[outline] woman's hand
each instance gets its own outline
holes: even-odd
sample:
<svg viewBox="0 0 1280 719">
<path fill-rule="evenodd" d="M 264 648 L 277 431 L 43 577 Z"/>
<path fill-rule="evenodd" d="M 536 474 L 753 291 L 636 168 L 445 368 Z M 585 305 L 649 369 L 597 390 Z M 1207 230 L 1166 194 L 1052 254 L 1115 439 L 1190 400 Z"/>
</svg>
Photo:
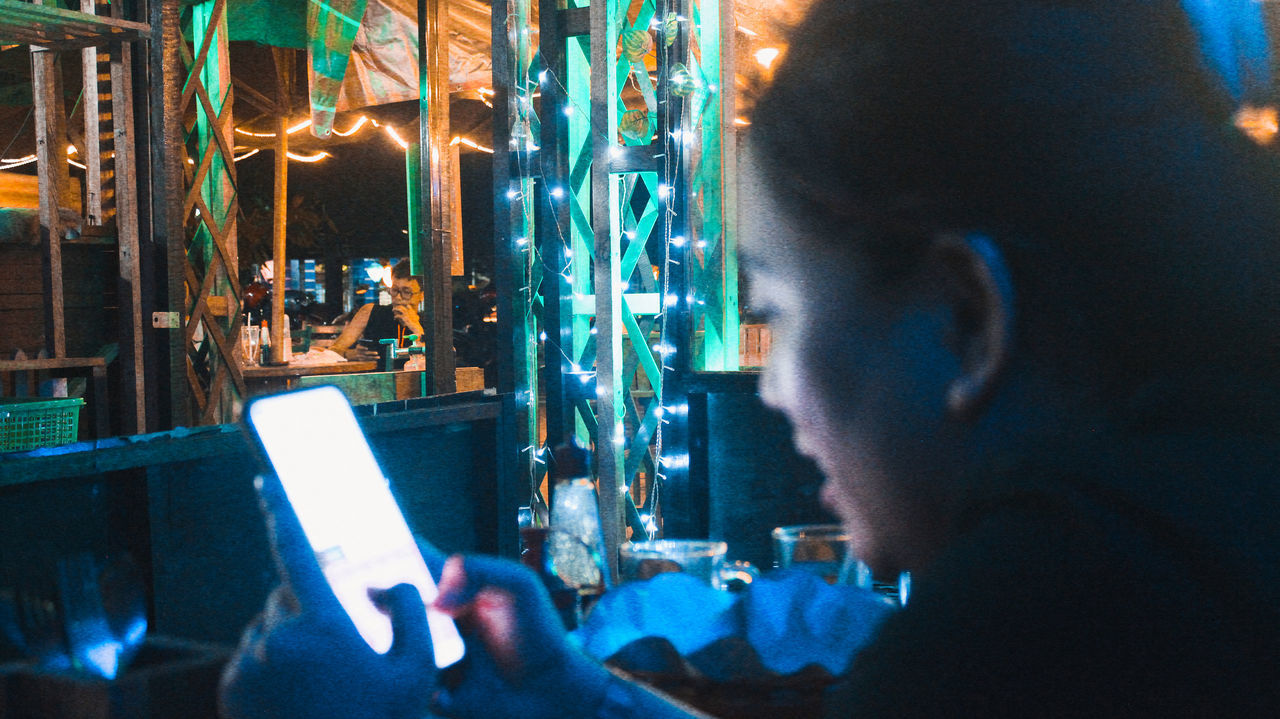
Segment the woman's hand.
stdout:
<svg viewBox="0 0 1280 719">
<path fill-rule="evenodd" d="M 519 717 L 523 719 L 569 719 L 595 716 L 613 675 L 569 644 L 562 623 L 538 577 L 522 565 L 492 557 L 452 557 L 444 566 L 435 607 L 455 617 L 467 640 L 467 658 L 449 687 L 437 692 L 432 709 L 452 717 Z"/>
<path fill-rule="evenodd" d="M 260 481 L 259 492 L 278 566 L 285 582 L 269 596 L 263 615 L 246 630 L 235 656 L 224 671 L 219 694 L 221 714 L 231 719 L 415 718 L 424 715 L 437 675 L 423 601 L 414 586 L 405 584 L 371 594 L 372 601 L 391 618 L 394 640 L 387 654 L 378 654 L 364 641 L 331 590 L 276 479 Z"/>
</svg>

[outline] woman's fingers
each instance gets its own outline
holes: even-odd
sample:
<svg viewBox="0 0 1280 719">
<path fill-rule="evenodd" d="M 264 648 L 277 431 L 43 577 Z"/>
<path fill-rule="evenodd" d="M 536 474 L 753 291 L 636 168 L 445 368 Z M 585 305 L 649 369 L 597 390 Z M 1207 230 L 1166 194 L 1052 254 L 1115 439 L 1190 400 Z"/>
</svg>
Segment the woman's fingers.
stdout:
<svg viewBox="0 0 1280 719">
<path fill-rule="evenodd" d="M 426 608 L 416 587 L 406 582 L 385 590 L 370 590 L 370 597 L 378 609 L 390 617 L 393 633 L 393 643 L 389 653 L 414 664 L 420 663 L 426 666 L 433 664 L 434 654 L 427 619 Z"/>
</svg>

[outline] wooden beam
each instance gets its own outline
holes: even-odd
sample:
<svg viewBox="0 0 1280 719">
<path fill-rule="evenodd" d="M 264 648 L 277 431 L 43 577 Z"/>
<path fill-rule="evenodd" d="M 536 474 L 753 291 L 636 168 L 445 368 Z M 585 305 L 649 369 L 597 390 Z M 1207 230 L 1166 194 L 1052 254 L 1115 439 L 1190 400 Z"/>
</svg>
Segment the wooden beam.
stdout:
<svg viewBox="0 0 1280 719">
<path fill-rule="evenodd" d="M 271 350 L 270 362 L 277 365 L 285 363 L 284 326 L 285 281 L 287 258 L 288 160 L 288 129 L 294 73 L 294 58 L 292 49 L 272 47 L 272 52 L 277 74 L 277 99 L 276 106 L 277 128 L 275 142 L 273 218 L 273 284 L 270 334 Z"/>
<path fill-rule="evenodd" d="M 66 356 L 63 287 L 61 257 L 61 242 L 63 227 L 60 215 L 60 200 L 68 183 L 65 146 L 66 136 L 61 76 L 55 64 L 55 52 L 33 47 L 31 53 L 33 72 L 33 88 L 40 195 L 40 213 L 45 305 L 45 348 L 52 357 Z"/>
<path fill-rule="evenodd" d="M 135 150 L 132 78 L 132 48 L 130 43 L 121 43 L 110 48 L 111 99 L 114 158 L 112 162 L 115 188 L 115 216 L 117 229 L 119 322 L 117 334 L 125 376 L 129 378 L 121 383 L 122 427 L 130 433 L 146 433 L 146 382 L 143 361 L 142 282 L 139 235 L 138 197 Z"/>
<path fill-rule="evenodd" d="M 89 224 L 103 225 L 102 182 L 102 158 L 100 150 L 99 85 L 99 51 L 95 45 L 82 49 L 82 92 L 84 135 L 77 143 L 80 155 L 85 166 L 85 204 L 83 214 Z M 81 0 L 81 12 L 94 14 L 97 0 Z"/>
<path fill-rule="evenodd" d="M 465 274 L 465 263 L 464 258 L 460 179 L 460 146 L 450 144 L 449 149 L 449 173 L 450 203 L 447 209 L 451 228 L 449 253 L 450 261 L 450 274 L 454 276 L 460 276 Z"/>
<path fill-rule="evenodd" d="M 428 390 L 434 394 L 452 393 L 455 389 L 452 325 L 452 285 L 449 251 L 451 243 L 450 156 L 448 74 L 448 16 L 446 4 L 440 0 L 418 0 L 419 80 L 420 86 L 419 123 L 420 235 L 425 240 L 422 267 L 424 279 L 425 308 L 423 319 L 430 380 Z"/>
<path fill-rule="evenodd" d="M 150 125 L 152 168 L 151 207 L 152 239 L 155 244 L 164 248 L 163 266 L 167 268 L 167 296 L 164 309 L 180 318 L 179 326 L 160 330 L 163 338 L 157 340 L 166 346 L 169 417 L 168 427 L 191 425 L 192 395 L 187 375 L 188 370 L 183 327 L 186 320 L 186 255 L 183 217 L 185 154 L 182 145 L 182 114 L 179 102 L 183 77 L 181 73 L 182 35 L 179 21 L 181 8 L 179 0 L 158 0 L 148 4 L 149 20 L 156 29 L 149 45 L 150 55 L 151 94 Z"/>
<path fill-rule="evenodd" d="M 626 389 L 622 381 L 623 370 L 622 299 L 619 248 L 610 221 L 618 195 L 617 185 L 609 172 L 609 152 L 616 140 L 600 130 L 616 127 L 617 78 L 611 61 L 617 41 L 617 27 L 609 14 L 609 2 L 590 4 L 590 105 L 591 127 L 595 129 L 592 143 L 591 214 L 594 243 L 593 283 L 596 302 L 596 347 L 597 418 L 596 451 L 601 522 L 611 576 L 616 579 L 618 548 L 625 536 L 622 494 L 625 466 L 624 429 Z"/>
<path fill-rule="evenodd" d="M 107 17 L 98 17 L 90 13 L 67 10 L 50 5 L 33 4 L 24 0 L 0 0 L 0 45 L 25 44 L 61 50 L 69 50 L 121 41 L 147 40 L 150 35 L 150 28 L 148 24 Z"/>
<path fill-rule="evenodd" d="M 241 93 L 242 97 L 259 110 L 264 113 L 273 115 L 277 113 L 277 104 L 255 89 L 242 79 L 233 77 L 232 80 L 234 86 Z M 278 49 L 273 47 L 273 52 Z"/>
</svg>

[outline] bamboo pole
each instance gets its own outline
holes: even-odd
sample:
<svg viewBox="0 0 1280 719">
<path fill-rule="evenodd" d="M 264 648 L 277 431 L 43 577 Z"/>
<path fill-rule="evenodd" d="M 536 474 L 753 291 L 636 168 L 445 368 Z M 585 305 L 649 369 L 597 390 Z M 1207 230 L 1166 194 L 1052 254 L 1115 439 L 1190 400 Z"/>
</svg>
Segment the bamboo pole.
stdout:
<svg viewBox="0 0 1280 719">
<path fill-rule="evenodd" d="M 271 355 L 269 359 L 270 364 L 285 364 L 284 331 L 285 277 L 287 258 L 286 240 L 288 199 L 288 132 L 293 72 L 293 50 L 281 48 L 272 48 L 277 72 L 277 100 L 278 110 L 274 170 L 273 229 L 273 262 L 272 301 L 270 325 Z"/>
</svg>

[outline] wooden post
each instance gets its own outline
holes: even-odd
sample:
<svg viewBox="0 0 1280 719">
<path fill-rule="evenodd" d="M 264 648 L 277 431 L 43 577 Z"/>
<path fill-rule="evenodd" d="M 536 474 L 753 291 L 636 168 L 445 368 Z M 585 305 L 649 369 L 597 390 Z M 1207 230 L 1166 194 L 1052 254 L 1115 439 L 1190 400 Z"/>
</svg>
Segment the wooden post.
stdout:
<svg viewBox="0 0 1280 719">
<path fill-rule="evenodd" d="M 146 384 L 144 366 L 142 311 L 142 278 L 139 239 L 138 194 L 136 168 L 132 82 L 132 48 L 130 43 L 114 43 L 110 48 L 111 101 L 114 155 L 113 166 L 118 258 L 119 327 L 117 333 L 123 374 L 132 378 L 121 383 L 122 431 L 141 434 L 146 432 Z M 120 3 L 112 4 L 113 12 L 120 12 Z"/>
<path fill-rule="evenodd" d="M 272 47 L 272 51 L 277 73 L 277 123 L 274 169 L 273 227 L 273 268 L 271 321 L 271 364 L 284 364 L 284 322 L 285 278 L 287 258 L 286 237 L 287 233 L 288 185 L 288 132 L 293 80 L 293 49 Z"/>
<path fill-rule="evenodd" d="M 52 358 L 66 357 L 63 283 L 61 253 L 63 227 L 60 215 L 60 202 L 69 181 L 66 159 L 66 131 L 61 76 L 55 63 L 55 52 L 32 45 L 33 91 L 39 188 L 42 253 L 42 269 L 45 299 L 44 306 L 44 330 L 46 350 Z"/>
<path fill-rule="evenodd" d="M 460 147 L 453 144 L 449 139 L 449 179 L 448 184 L 450 199 L 448 210 L 448 217 L 450 225 L 450 241 L 449 251 L 451 275 L 458 276 L 465 274 L 465 267 L 463 249 L 463 237 L 460 178 Z"/>
<path fill-rule="evenodd" d="M 617 77 L 615 71 L 618 29 L 613 19 L 619 0 L 608 0 L 590 4 L 589 17 L 591 33 L 590 60 L 591 75 L 590 96 L 591 127 L 596 128 L 592 145 L 591 202 L 594 248 L 592 269 L 597 333 L 596 370 L 597 395 L 596 414 L 597 423 L 596 450 L 601 524 L 611 576 L 616 580 L 618 548 L 625 538 L 622 497 L 626 439 L 624 430 L 626 388 L 623 384 L 623 335 L 618 216 L 619 194 L 618 183 L 610 172 L 610 150 L 616 144 L 611 129 L 617 127 Z M 610 128 L 608 136 L 598 128 Z"/>
<path fill-rule="evenodd" d="M 89 224 L 103 225 L 102 178 L 102 165 L 100 147 L 101 132 L 99 110 L 100 90 L 98 61 L 110 57 L 94 45 L 82 49 L 82 96 L 84 127 L 84 140 L 78 149 L 86 167 L 85 176 L 85 202 L 83 215 Z M 98 0 L 81 0 L 80 7 L 82 12 L 94 14 Z"/>
<path fill-rule="evenodd" d="M 151 82 L 150 131 L 151 189 L 150 215 L 152 242 L 164 253 L 156 252 L 154 263 L 167 269 L 165 286 L 157 291 L 157 308 L 167 311 L 161 315 L 179 319 L 175 326 L 156 326 L 157 344 L 163 347 L 157 366 L 166 376 L 152 387 L 168 387 L 168 421 L 158 421 L 158 427 L 166 428 L 191 424 L 193 420 L 193 393 L 186 374 L 185 326 L 187 309 L 185 280 L 186 258 L 183 212 L 184 199 L 182 129 L 182 90 L 185 77 L 181 65 L 181 47 L 180 0 L 154 0 L 148 4 L 148 18 L 153 33 L 148 45 Z M 166 405 L 157 403 L 162 412 Z"/>
<path fill-rule="evenodd" d="M 423 253 L 424 294 L 426 298 L 423 319 L 431 385 L 428 389 L 434 394 L 451 393 L 456 389 L 452 337 L 452 284 L 449 261 L 451 204 L 447 194 L 450 190 L 449 127 L 447 7 L 441 0 L 418 0 L 418 19 L 420 103 L 419 138 L 420 207 L 421 225 L 422 238 L 431 237 Z"/>
</svg>

